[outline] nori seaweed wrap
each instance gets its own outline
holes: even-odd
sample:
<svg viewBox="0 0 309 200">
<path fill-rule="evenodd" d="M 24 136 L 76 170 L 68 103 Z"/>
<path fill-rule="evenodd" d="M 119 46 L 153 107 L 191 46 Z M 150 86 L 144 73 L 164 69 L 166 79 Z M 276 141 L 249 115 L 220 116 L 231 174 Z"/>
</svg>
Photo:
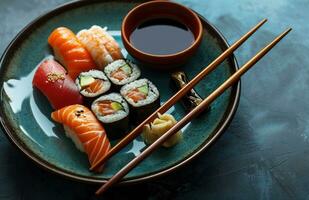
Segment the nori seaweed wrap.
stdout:
<svg viewBox="0 0 309 200">
<path fill-rule="evenodd" d="M 153 83 L 146 79 L 140 79 L 133 82 L 127 84 L 121 88 L 120 92 L 121 94 L 129 104 L 130 106 L 131 115 L 130 117 L 132 121 L 132 122 L 137 124 L 143 121 L 144 120 L 155 111 L 160 107 L 160 103 L 159 92 L 155 85 Z"/>
<path fill-rule="evenodd" d="M 109 138 L 112 139 L 117 139 L 123 137 L 129 130 L 129 107 L 127 103 L 122 97 L 120 94 L 116 93 L 112 93 L 110 94 L 101 96 L 101 97 L 95 100 L 92 104 L 91 108 L 98 120 L 102 122 Z"/>
</svg>

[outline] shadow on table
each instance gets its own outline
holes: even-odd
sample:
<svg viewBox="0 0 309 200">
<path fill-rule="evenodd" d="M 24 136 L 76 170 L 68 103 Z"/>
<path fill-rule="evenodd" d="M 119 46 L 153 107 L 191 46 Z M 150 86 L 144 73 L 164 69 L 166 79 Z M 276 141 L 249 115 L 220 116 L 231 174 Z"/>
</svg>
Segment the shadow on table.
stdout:
<svg viewBox="0 0 309 200">
<path fill-rule="evenodd" d="M 4 145 L 0 145 L 1 151 L 0 155 L 4 159 L 0 159 L 5 163 L 0 163 L 1 174 L 0 179 L 0 199 L 28 199 L 34 200 L 43 198 L 47 200 L 51 199 L 78 200 L 91 199 L 89 200 L 104 199 L 113 200 L 120 199 L 124 200 L 129 199 L 161 199 L 159 200 L 171 199 L 179 194 L 183 192 L 192 190 L 199 175 L 202 171 L 205 157 L 205 155 L 179 170 L 175 173 L 148 183 L 137 184 L 130 186 L 115 187 L 110 190 L 101 197 L 95 197 L 94 194 L 95 190 L 98 189 L 99 185 L 90 185 L 72 181 L 46 171 L 38 167 L 19 152 L 5 140 L 3 140 Z"/>
<path fill-rule="evenodd" d="M 156 200 L 185 199 L 195 200 L 204 199 L 232 199 L 240 195 L 244 199 L 255 199 L 262 194 L 261 191 L 265 191 L 270 196 L 282 194 L 282 189 L 272 184 L 272 189 L 268 191 L 269 185 L 274 181 L 266 162 L 260 159 L 261 153 L 257 144 L 250 142 L 255 135 L 245 131 L 239 132 L 239 130 L 251 130 L 250 125 L 246 123 L 245 116 L 236 116 L 234 122 L 218 142 L 187 165 L 171 174 L 151 182 L 129 186 L 115 187 L 105 193 L 103 197 L 95 197 L 94 192 L 98 189 L 99 185 L 91 185 L 75 182 L 54 174 L 52 174 L 38 167 L 24 156 L 18 152 L 4 139 L 0 141 L 4 143 L 0 145 L 0 166 L 0 199 L 13 200 L 17 199 L 32 200 L 52 200 L 56 199 L 71 200 L 118 200 L 143 199 Z"/>
</svg>

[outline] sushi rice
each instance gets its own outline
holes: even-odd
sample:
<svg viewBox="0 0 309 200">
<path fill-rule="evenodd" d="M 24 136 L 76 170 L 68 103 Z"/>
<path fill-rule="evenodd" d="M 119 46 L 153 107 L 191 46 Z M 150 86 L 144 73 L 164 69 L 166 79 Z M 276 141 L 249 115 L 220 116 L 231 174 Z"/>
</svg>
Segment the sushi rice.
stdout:
<svg viewBox="0 0 309 200">
<path fill-rule="evenodd" d="M 63 125 L 65 131 L 65 135 L 72 140 L 76 147 L 76 148 L 82 152 L 85 152 L 82 142 L 78 139 L 78 137 L 74 131 L 72 129 L 65 125 Z"/>
<path fill-rule="evenodd" d="M 140 69 L 132 62 L 128 60 L 120 59 L 119 59 L 107 65 L 104 69 L 104 71 L 107 76 L 111 81 L 113 84 L 120 85 L 124 85 L 133 81 L 139 78 L 141 74 Z M 122 80 L 119 80 L 111 76 L 112 72 L 113 72 L 124 66 L 127 65 L 131 68 L 132 73 L 128 76 L 129 77 Z"/>
</svg>

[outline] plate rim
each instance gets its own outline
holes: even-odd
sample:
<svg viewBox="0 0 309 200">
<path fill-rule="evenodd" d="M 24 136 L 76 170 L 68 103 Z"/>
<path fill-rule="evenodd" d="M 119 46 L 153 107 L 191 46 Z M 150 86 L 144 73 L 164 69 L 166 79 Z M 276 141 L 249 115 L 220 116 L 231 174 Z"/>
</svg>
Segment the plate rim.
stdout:
<svg viewBox="0 0 309 200">
<path fill-rule="evenodd" d="M 225 132 L 232 120 L 237 110 L 240 98 L 241 86 L 241 80 L 237 84 L 232 87 L 232 99 L 229 103 L 228 108 L 218 126 L 219 128 L 213 132 L 212 136 L 203 142 L 199 148 L 195 150 L 189 155 L 179 162 L 172 166 L 159 171 L 148 174 L 144 176 L 138 176 L 124 180 L 119 183 L 120 185 L 125 184 L 137 183 L 152 180 L 171 173 L 187 164 L 207 149 Z M 2 109 L 0 109 L 0 121 L 2 130 L 9 140 L 15 146 L 32 161 L 38 166 L 39 166 L 50 172 L 72 180 L 88 183 L 106 183 L 107 179 L 98 178 L 79 175 L 74 174 L 56 166 L 44 160 L 28 149 L 24 143 L 19 138 L 15 136 L 14 130 L 11 130 L 7 118 Z M 11 41 L 5 49 L 0 59 L 0 74 L 5 73 L 5 66 L 10 59 L 15 51 L 18 44 L 25 37 L 32 33 L 31 28 L 38 24 L 43 23 L 51 16 L 54 16 L 65 11 L 91 4 L 106 2 L 116 2 L 112 0 L 106 0 L 102 1 L 98 0 L 89 1 L 79 0 L 75 0 L 60 5 L 43 13 L 28 23 Z M 224 49 L 230 46 L 226 39 L 220 31 L 203 16 L 196 12 L 201 19 L 203 24 L 207 26 L 207 30 L 210 30 L 218 36 L 219 46 Z M 227 60 L 233 65 L 235 71 L 239 69 L 239 65 L 233 53 Z M 140 3 L 145 2 L 145 0 L 132 0 L 127 3 Z M 1 86 L 0 91 L 1 94 L 0 99 L 2 102 L 3 86 Z M 118 1 L 116 3 L 128 2 L 124 0 Z M 0 77 L 0 82 L 4 82 L 1 75 Z M 2 103 L 0 107 L 3 107 Z"/>
</svg>

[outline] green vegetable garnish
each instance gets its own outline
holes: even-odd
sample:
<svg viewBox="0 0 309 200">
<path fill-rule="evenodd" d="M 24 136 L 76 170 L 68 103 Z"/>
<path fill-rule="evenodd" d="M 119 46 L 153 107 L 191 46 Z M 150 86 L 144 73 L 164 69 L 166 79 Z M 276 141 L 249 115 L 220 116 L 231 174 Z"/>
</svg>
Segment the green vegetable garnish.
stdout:
<svg viewBox="0 0 309 200">
<path fill-rule="evenodd" d="M 148 89 L 148 85 L 144 85 L 138 88 L 139 93 L 140 92 L 146 95 L 147 95 L 149 90 Z"/>
<path fill-rule="evenodd" d="M 123 110 L 123 106 L 119 103 L 117 102 L 112 102 L 111 105 L 112 109 L 118 111 L 119 110 Z"/>
<path fill-rule="evenodd" d="M 88 86 L 94 82 L 95 80 L 96 79 L 90 76 L 81 76 L 80 79 L 80 86 L 83 88 Z"/>
<path fill-rule="evenodd" d="M 121 67 L 121 71 L 122 69 L 127 75 L 128 73 L 128 75 L 132 73 L 132 68 L 127 64 L 125 64 L 125 65 Z"/>
</svg>

